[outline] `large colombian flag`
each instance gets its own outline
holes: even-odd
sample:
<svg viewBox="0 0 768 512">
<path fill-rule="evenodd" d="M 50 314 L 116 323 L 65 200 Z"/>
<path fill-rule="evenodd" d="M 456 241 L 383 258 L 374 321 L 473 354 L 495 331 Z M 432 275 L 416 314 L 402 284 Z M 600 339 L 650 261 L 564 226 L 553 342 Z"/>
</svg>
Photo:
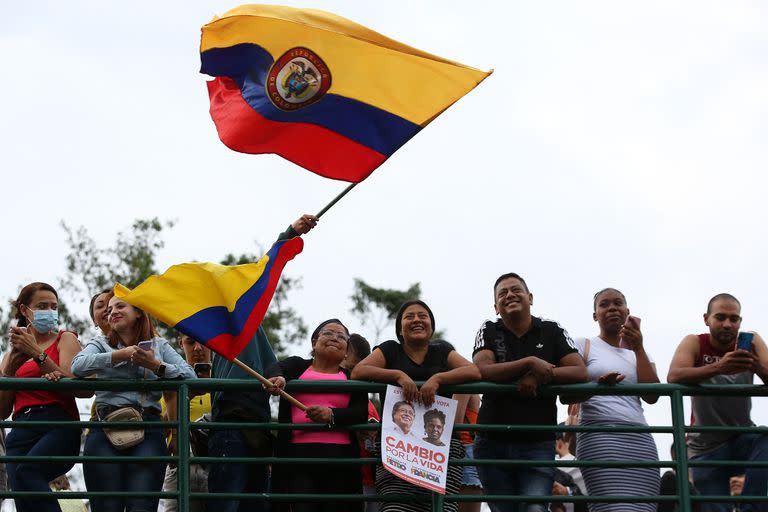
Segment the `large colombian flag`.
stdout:
<svg viewBox="0 0 768 512">
<path fill-rule="evenodd" d="M 266 5 L 244 5 L 231 10 L 202 27 L 201 49 L 202 73 L 217 77 L 208 83 L 211 114 L 222 142 L 234 150 L 246 153 L 275 153 L 311 171 L 326 177 L 353 182 L 362 181 L 416 133 L 490 74 L 407 46 L 344 18 L 323 11 Z"/>
<path fill-rule="evenodd" d="M 115 295 L 132 305 L 148 312 L 170 326 L 206 345 L 211 349 L 230 360 L 234 359 L 247 345 L 260 325 L 277 286 L 283 267 L 303 249 L 303 241 L 299 236 L 291 239 L 278 241 L 258 262 L 234 266 L 226 266 L 210 263 L 190 263 L 171 266 L 163 275 L 150 277 L 131 291 L 119 283 L 114 287 Z"/>
</svg>

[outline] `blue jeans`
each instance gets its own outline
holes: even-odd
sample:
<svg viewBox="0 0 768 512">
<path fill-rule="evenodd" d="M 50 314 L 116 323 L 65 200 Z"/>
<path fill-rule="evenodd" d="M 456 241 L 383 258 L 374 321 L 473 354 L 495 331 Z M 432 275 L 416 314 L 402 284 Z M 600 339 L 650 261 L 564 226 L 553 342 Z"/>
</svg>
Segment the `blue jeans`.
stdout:
<svg viewBox="0 0 768 512">
<path fill-rule="evenodd" d="M 266 465 L 260 464 L 232 463 L 212 463 L 209 470 L 208 493 L 251 493 L 256 494 L 268 492 L 268 469 Z M 255 456 L 245 443 L 244 437 L 241 431 L 237 430 L 211 429 L 209 436 L 209 457 L 244 457 Z M 213 500 L 216 512 L 266 512 L 270 511 L 269 504 L 264 500 L 242 501 L 236 500 Z"/>
<path fill-rule="evenodd" d="M 78 456 L 80 449 L 81 429 L 75 426 L 48 428 L 44 427 L 20 428 L 13 428 L 6 438 L 7 456 Z M 49 482 L 55 478 L 66 473 L 74 466 L 74 462 L 62 463 L 30 462 L 7 463 L 8 482 L 11 490 L 18 491 L 50 491 Z M 14 418 L 14 422 L 39 421 L 73 421 L 62 408 L 54 405 L 32 407 L 18 413 Z M 61 512 L 56 497 L 50 498 L 15 498 L 16 510 L 20 512 Z"/>
<path fill-rule="evenodd" d="M 84 456 L 107 456 L 117 459 L 126 459 L 119 463 L 110 463 L 88 462 L 83 465 L 85 481 L 88 491 L 121 492 L 161 492 L 165 473 L 165 463 L 130 462 L 129 456 L 163 456 L 168 454 L 162 429 L 157 427 L 146 427 L 144 441 L 131 448 L 120 450 L 114 448 L 100 428 L 92 428 L 86 438 Z M 145 497 L 130 498 L 108 497 L 108 498 L 90 498 L 92 512 L 157 512 L 159 498 Z M 160 419 L 158 415 L 147 415 L 146 420 L 156 421 Z"/>
<path fill-rule="evenodd" d="M 745 472 L 742 468 L 704 467 L 693 467 L 692 472 L 694 484 L 701 495 L 730 495 L 729 480 L 731 476 L 743 473 L 746 475 L 742 496 L 766 496 L 768 492 L 768 468 L 747 468 Z M 768 434 L 739 434 L 712 451 L 692 457 L 690 461 L 734 460 L 751 461 L 768 461 Z M 701 512 L 731 512 L 733 505 L 728 503 L 707 503 L 701 502 Z M 768 502 L 754 504 L 740 503 L 740 512 L 768 512 Z"/>
<path fill-rule="evenodd" d="M 492 495 L 541 496 L 551 495 L 555 471 L 554 467 L 519 467 L 479 465 L 477 467 L 484 493 Z M 548 460 L 554 460 L 555 450 L 555 440 L 525 443 L 491 440 L 479 435 L 475 438 L 474 454 L 476 460 L 487 459 Z M 488 502 L 492 512 L 547 512 L 547 503 L 530 503 Z"/>
</svg>

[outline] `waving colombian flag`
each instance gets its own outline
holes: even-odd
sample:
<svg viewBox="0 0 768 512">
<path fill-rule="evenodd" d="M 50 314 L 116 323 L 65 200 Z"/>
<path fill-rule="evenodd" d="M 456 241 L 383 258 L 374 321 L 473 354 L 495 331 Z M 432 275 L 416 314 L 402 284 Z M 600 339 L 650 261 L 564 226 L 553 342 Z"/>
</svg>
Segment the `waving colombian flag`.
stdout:
<svg viewBox="0 0 768 512">
<path fill-rule="evenodd" d="M 234 150 L 246 153 L 275 153 L 319 175 L 356 183 L 364 179 L 416 133 L 490 74 L 407 46 L 341 17 L 323 11 L 264 5 L 243 5 L 232 10 L 201 28 L 201 72 L 217 78 L 208 82 L 211 114 L 222 142 Z"/>
<path fill-rule="evenodd" d="M 211 349 L 230 360 L 235 359 L 254 335 L 261 323 L 278 283 L 283 267 L 303 249 L 303 241 L 299 236 L 288 240 L 280 240 L 256 263 L 233 266 L 226 266 L 210 263 L 190 263 L 172 266 L 161 276 L 152 276 L 132 290 L 117 283 L 114 290 L 116 296 L 156 317 L 170 326 L 206 345 Z"/>
</svg>

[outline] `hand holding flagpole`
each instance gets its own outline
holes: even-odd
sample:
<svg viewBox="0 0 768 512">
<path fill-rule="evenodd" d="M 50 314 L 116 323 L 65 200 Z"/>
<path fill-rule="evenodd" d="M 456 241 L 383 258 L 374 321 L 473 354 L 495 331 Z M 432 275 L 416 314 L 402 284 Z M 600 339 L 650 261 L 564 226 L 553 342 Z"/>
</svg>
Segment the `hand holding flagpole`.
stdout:
<svg viewBox="0 0 768 512">
<path fill-rule="evenodd" d="M 274 388 L 273 383 L 235 357 L 231 362 L 247 373 L 260 381 L 267 389 Z M 279 395 L 293 405 L 303 411 L 307 411 L 307 407 L 282 389 L 279 389 Z"/>
</svg>

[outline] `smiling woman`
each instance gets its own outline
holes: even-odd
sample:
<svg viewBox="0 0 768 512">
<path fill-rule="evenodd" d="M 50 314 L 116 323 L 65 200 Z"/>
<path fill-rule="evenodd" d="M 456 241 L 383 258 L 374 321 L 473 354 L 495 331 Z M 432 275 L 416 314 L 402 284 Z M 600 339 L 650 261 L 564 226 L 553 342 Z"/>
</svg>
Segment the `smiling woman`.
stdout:
<svg viewBox="0 0 768 512">
<path fill-rule="evenodd" d="M 404 402 L 398 402 L 393 410 L 393 420 L 405 431 L 398 421 L 405 425 L 400 416 L 409 413 L 413 423 L 413 409 L 409 407 L 403 409 L 401 404 L 418 401 L 430 407 L 441 386 L 480 380 L 480 369 L 456 352 L 451 344 L 442 340 L 431 340 L 435 327 L 434 315 L 425 302 L 418 300 L 404 302 L 396 316 L 395 333 L 399 341 L 389 340 L 375 347 L 372 353 L 357 365 L 353 371 L 353 379 L 368 380 L 396 384 L 403 388 Z M 376 482 L 377 491 L 382 494 L 425 493 L 424 489 L 399 479 L 379 465 L 377 469 Z M 430 503 L 406 503 L 384 502 L 381 511 L 425 511 L 430 509 Z M 461 482 L 462 468 L 457 466 L 449 466 L 446 488 L 449 493 L 458 494 Z M 451 440 L 450 457 L 456 459 L 464 458 L 465 451 L 457 436 Z M 445 511 L 454 511 L 458 509 L 457 502 L 445 503 Z M 425 381 L 419 389 L 415 383 L 416 379 Z M 429 439 L 437 433 L 434 428 L 427 435 Z M 409 425 L 407 434 L 413 435 Z M 441 394 L 449 398 L 451 394 Z"/>
<path fill-rule="evenodd" d="M 367 416 L 367 395 L 363 392 L 351 393 L 296 393 L 294 398 L 309 406 L 305 412 L 281 398 L 278 415 L 280 423 L 317 423 L 327 425 L 328 431 L 306 430 L 281 430 L 278 436 L 277 456 L 282 458 L 299 457 L 336 457 L 355 458 L 359 457 L 358 444 L 350 432 L 337 430 L 337 426 L 365 423 Z M 317 326 L 311 336 L 312 350 L 312 360 L 294 356 L 273 365 L 266 373 L 273 386 L 267 390 L 276 395 L 291 380 L 349 380 L 349 371 L 341 366 L 347 354 L 349 335 L 347 328 L 337 319 L 329 319 Z M 362 492 L 361 472 L 356 465 L 331 464 L 299 466 L 295 465 L 285 466 L 278 464 L 273 467 L 273 489 L 278 492 L 358 494 Z M 292 512 L 329 511 L 361 511 L 361 503 L 321 503 L 290 503 L 286 505 Z"/>
<path fill-rule="evenodd" d="M 146 312 L 134 307 L 117 297 L 110 297 L 107 303 L 106 313 L 109 324 L 109 335 L 97 336 L 72 360 L 72 372 L 79 377 L 94 376 L 104 379 L 141 380 L 154 380 L 162 378 L 195 378 L 195 373 L 165 339 L 157 336 L 151 318 Z M 164 480 L 165 463 L 137 463 L 111 464 L 92 462 L 84 464 L 84 474 L 88 491 L 131 491 L 160 492 Z M 126 447 L 114 444 L 102 428 L 91 428 L 85 442 L 84 455 L 118 458 L 125 455 L 146 456 L 167 455 L 164 435 L 161 427 L 142 428 L 143 438 L 136 445 Z M 144 420 L 156 421 L 160 419 L 160 391 L 105 391 L 96 391 L 95 403 L 98 421 L 105 421 L 111 413 L 132 409 Z M 91 498 L 92 512 L 114 512 L 157 509 L 159 499 L 143 497 L 115 498 Z M 94 301 L 95 306 L 110 294 L 99 294 Z M 94 313 L 94 321 L 101 318 Z"/>
</svg>

